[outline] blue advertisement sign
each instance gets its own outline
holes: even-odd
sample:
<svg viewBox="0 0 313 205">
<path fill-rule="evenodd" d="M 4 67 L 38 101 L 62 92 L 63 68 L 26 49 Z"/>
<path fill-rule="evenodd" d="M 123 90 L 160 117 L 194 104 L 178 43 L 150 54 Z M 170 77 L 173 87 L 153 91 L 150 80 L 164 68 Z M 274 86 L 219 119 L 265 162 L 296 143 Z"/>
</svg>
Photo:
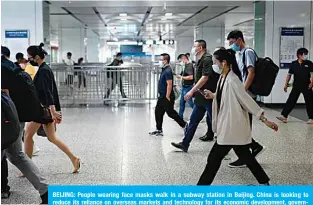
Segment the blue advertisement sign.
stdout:
<svg viewBox="0 0 313 205">
<path fill-rule="evenodd" d="M 282 28 L 281 31 L 281 36 L 304 36 L 304 28 Z"/>
<path fill-rule="evenodd" d="M 6 30 L 5 33 L 5 38 L 28 38 L 28 30 Z"/>
</svg>

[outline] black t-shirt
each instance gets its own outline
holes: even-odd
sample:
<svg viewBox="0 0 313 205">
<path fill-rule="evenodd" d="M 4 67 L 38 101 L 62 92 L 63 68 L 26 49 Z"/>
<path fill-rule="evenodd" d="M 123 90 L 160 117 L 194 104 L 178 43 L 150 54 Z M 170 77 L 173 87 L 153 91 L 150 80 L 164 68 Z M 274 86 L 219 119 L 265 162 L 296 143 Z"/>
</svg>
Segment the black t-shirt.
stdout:
<svg viewBox="0 0 313 205">
<path fill-rule="evenodd" d="M 189 63 L 185 65 L 184 70 L 183 70 L 181 75 L 183 76 L 187 76 L 192 75 L 194 76 L 194 68 L 192 63 Z M 183 80 L 182 82 L 182 86 L 184 87 L 188 87 L 193 85 L 194 81 L 195 80 Z"/>
<path fill-rule="evenodd" d="M 214 72 L 212 67 L 213 63 L 212 56 L 208 55 L 205 53 L 198 61 L 196 64 L 196 79 L 195 83 L 196 83 L 200 80 L 202 76 L 208 76 L 208 81 L 204 84 L 200 90 L 204 90 L 207 89 L 213 92 L 215 92 L 217 84 L 219 77 L 219 75 Z M 212 101 L 211 99 L 205 99 L 203 95 L 201 93 L 197 92 L 195 94 L 195 103 L 198 105 L 204 105 Z"/>
<path fill-rule="evenodd" d="M 294 76 L 294 79 L 293 86 L 299 88 L 308 88 L 310 81 L 311 76 L 313 73 L 313 64 L 311 61 L 307 60 L 301 64 L 297 61 L 293 61 L 289 70 L 289 74 Z"/>
</svg>

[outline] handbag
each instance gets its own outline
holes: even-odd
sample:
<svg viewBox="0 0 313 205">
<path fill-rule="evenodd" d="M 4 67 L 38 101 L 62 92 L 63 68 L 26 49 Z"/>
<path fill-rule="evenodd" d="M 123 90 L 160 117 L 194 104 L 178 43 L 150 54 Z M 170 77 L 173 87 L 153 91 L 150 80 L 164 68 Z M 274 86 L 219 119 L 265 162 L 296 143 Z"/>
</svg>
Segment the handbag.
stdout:
<svg viewBox="0 0 313 205">
<path fill-rule="evenodd" d="M 37 131 L 37 135 L 43 137 L 47 137 L 47 136 L 44 130 L 43 125 L 41 125 L 39 129 Z M 56 125 L 57 124 L 53 123 L 55 128 L 55 132 L 56 130 Z"/>
<path fill-rule="evenodd" d="M 43 124 L 49 123 L 53 122 L 52 114 L 51 113 L 49 107 L 45 106 L 43 106 L 43 117 L 42 115 Z"/>
<path fill-rule="evenodd" d="M 50 111 L 49 107 L 46 106 L 42 106 L 43 110 L 42 123 L 45 124 L 53 123 L 54 121 L 52 117 L 52 115 Z M 43 128 L 43 126 L 42 124 L 38 130 L 37 129 L 37 134 L 38 136 L 47 137 L 47 136 Z M 56 126 L 54 122 L 55 130 L 56 132 Z"/>
</svg>

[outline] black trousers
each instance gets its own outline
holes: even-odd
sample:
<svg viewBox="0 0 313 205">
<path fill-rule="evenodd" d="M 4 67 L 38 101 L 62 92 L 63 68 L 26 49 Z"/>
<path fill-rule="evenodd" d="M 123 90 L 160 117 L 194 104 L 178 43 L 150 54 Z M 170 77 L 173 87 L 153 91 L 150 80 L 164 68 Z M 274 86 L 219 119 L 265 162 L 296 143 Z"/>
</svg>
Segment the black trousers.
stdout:
<svg viewBox="0 0 313 205">
<path fill-rule="evenodd" d="M 1 191 L 9 191 L 10 189 L 10 187 L 8 185 L 8 168 L 7 157 L 4 155 L 1 160 Z"/>
<path fill-rule="evenodd" d="M 259 147 L 262 146 L 252 138 L 252 144 L 251 142 L 250 147 L 253 151 L 254 150 Z M 251 131 L 252 129 L 253 119 L 253 115 L 249 113 L 249 117 L 250 125 Z"/>
<path fill-rule="evenodd" d="M 118 75 L 113 75 L 111 78 L 112 81 L 110 87 L 107 91 L 105 98 L 108 98 L 111 92 L 113 91 L 117 84 L 119 85 L 121 96 L 122 94 L 122 98 L 126 98 L 127 97 L 124 91 L 123 86 L 122 80 L 122 76 Z"/>
<path fill-rule="evenodd" d="M 82 84 L 82 82 L 85 89 L 86 87 L 86 80 L 85 73 L 80 72 L 79 74 L 78 72 L 78 77 L 79 83 L 78 87 L 80 88 Z"/>
<path fill-rule="evenodd" d="M 162 130 L 163 120 L 164 114 L 167 113 L 167 115 L 178 123 L 180 127 L 184 128 L 186 124 L 186 122 L 182 119 L 174 108 L 174 100 L 169 101 L 165 98 L 161 99 L 158 99 L 157 104 L 155 110 L 156 130 Z"/>
<path fill-rule="evenodd" d="M 235 149 L 234 150 L 239 159 L 243 161 L 247 166 L 260 184 L 264 184 L 269 182 L 269 178 L 261 166 L 257 161 L 250 151 L 250 145 L 218 145 L 216 141 L 210 152 L 207 160 L 207 164 L 204 171 L 201 176 L 199 180 L 197 185 L 210 185 L 213 181 L 220 167 L 221 163 L 223 159 L 231 149 Z"/>
<path fill-rule="evenodd" d="M 303 94 L 306 106 L 307 114 L 309 118 L 309 119 L 313 119 L 313 93 L 312 89 L 304 88 L 293 87 L 285 105 L 285 106 L 281 114 L 283 116 L 286 118 L 287 118 L 290 113 L 294 108 L 296 104 L 301 93 Z"/>
</svg>

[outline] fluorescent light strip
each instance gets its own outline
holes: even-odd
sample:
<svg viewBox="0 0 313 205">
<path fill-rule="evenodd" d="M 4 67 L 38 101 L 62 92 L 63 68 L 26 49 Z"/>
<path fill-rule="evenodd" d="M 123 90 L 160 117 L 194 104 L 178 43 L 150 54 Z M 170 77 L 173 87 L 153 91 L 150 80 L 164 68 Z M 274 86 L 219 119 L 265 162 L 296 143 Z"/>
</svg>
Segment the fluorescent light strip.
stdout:
<svg viewBox="0 0 313 205">
<path fill-rule="evenodd" d="M 127 13 L 120 13 L 119 16 L 122 17 L 126 17 L 127 15 Z"/>
</svg>

